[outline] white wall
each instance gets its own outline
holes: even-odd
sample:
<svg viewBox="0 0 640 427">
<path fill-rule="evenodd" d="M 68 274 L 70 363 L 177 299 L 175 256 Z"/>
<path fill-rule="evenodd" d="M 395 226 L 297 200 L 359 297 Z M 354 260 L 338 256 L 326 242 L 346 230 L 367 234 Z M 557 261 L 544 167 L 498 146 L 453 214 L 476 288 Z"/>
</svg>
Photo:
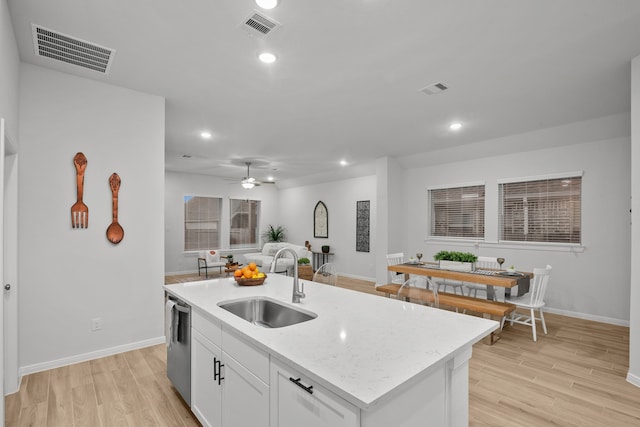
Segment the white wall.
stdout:
<svg viewBox="0 0 640 427">
<path fill-rule="evenodd" d="M 405 211 L 407 204 L 405 197 L 404 172 L 395 158 L 384 157 L 376 160 L 376 184 L 378 205 L 376 225 L 377 231 L 377 241 L 375 259 L 376 263 L 375 274 L 375 284 L 384 284 L 388 282 L 389 274 L 387 270 L 387 254 L 403 252 L 406 242 L 406 234 L 404 233 Z"/>
<path fill-rule="evenodd" d="M 280 208 L 279 223 L 288 229 L 288 241 L 302 245 L 307 239 L 312 246 L 312 251 L 320 252 L 323 245 L 330 245 L 330 251 L 336 255 L 330 257 L 330 262 L 334 263 L 339 274 L 370 280 L 375 280 L 376 223 L 377 202 L 376 197 L 376 176 L 366 176 L 365 177 L 327 183 L 290 188 L 281 190 L 279 200 Z M 356 252 L 356 201 L 370 200 L 371 215 L 370 220 L 370 252 Z M 327 206 L 329 230 L 328 238 L 314 238 L 313 219 L 314 208 L 319 200 Z"/>
<path fill-rule="evenodd" d="M 247 190 L 242 188 L 239 182 L 234 182 L 206 175 L 166 172 L 165 177 L 165 268 L 166 274 L 177 274 L 197 271 L 197 252 L 184 252 L 184 196 L 188 195 L 197 196 L 223 197 L 222 219 L 224 231 L 229 229 L 224 227 L 229 223 L 229 198 L 261 200 L 260 228 L 261 232 L 266 229 L 268 224 L 280 224 L 279 214 L 278 191 L 274 185 L 264 185 Z M 227 234 L 223 232 L 223 241 L 221 247 L 225 253 L 247 253 L 247 250 L 229 251 L 229 239 Z M 243 172 L 238 172 L 240 178 Z"/>
<path fill-rule="evenodd" d="M 17 144 L 18 138 L 18 98 L 19 66 L 20 62 L 15 38 L 8 8 L 6 0 L 0 0 L 0 117 L 5 118 L 5 131 L 12 142 Z"/>
<path fill-rule="evenodd" d="M 632 168 L 631 172 L 632 194 L 632 221 L 635 225 L 632 229 L 632 242 L 631 259 L 635 262 L 631 262 L 630 295 L 630 358 L 628 380 L 640 387 L 640 262 L 640 206 L 640 55 L 632 61 L 631 119 L 631 156 Z"/>
<path fill-rule="evenodd" d="M 426 200 L 426 186 L 484 181 L 486 185 L 485 217 L 487 242 L 477 247 L 469 244 L 456 246 L 436 241 L 425 241 L 428 229 L 426 203 L 411 203 L 406 223 L 408 246 L 405 252 L 413 253 L 421 250 L 429 260 L 440 249 L 452 249 L 468 251 L 481 255 L 505 257 L 508 264 L 525 271 L 548 264 L 553 266 L 551 282 L 546 299 L 549 307 L 565 313 L 593 319 L 625 324 L 629 321 L 630 221 L 629 209 L 630 203 L 630 142 L 627 137 L 608 140 L 493 157 L 410 170 L 406 173 L 407 185 L 422 183 L 420 201 Z M 577 253 L 547 250 L 528 250 L 498 244 L 498 192 L 497 179 L 505 178 L 535 176 L 574 171 L 584 171 L 582 187 L 582 222 L 584 253 Z M 554 134 L 545 129 L 544 138 Z M 563 129 L 558 129 L 558 134 L 562 134 Z"/>
<path fill-rule="evenodd" d="M 21 283 L 19 308 L 20 324 L 20 362 L 24 374 L 93 356 L 162 341 L 163 337 L 164 175 L 164 102 L 162 98 L 56 72 L 22 63 L 20 91 L 21 143 L 19 178 L 19 271 Z M 89 159 L 85 176 L 84 200 L 89 208 L 89 228 L 71 229 L 70 208 L 76 199 L 76 174 L 72 159 L 79 150 Z M 107 178 L 116 171 L 122 179 L 119 195 L 119 220 L 125 231 L 124 239 L 116 246 L 106 240 L 105 232 L 111 221 L 111 193 Z M 91 318 L 102 318 L 103 330 L 91 332 Z"/>
</svg>

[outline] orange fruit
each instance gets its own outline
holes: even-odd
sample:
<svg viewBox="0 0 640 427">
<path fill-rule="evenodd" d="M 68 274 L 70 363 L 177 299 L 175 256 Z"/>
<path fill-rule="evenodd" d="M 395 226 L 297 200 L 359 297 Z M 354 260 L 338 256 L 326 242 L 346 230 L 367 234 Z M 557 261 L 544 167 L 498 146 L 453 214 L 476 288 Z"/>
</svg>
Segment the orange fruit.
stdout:
<svg viewBox="0 0 640 427">
<path fill-rule="evenodd" d="M 256 270 L 257 266 L 256 263 L 252 262 L 248 264 L 248 268 L 252 271 Z"/>
<path fill-rule="evenodd" d="M 241 277 L 243 274 L 242 270 L 240 269 L 236 269 L 234 272 L 234 277 Z"/>
</svg>

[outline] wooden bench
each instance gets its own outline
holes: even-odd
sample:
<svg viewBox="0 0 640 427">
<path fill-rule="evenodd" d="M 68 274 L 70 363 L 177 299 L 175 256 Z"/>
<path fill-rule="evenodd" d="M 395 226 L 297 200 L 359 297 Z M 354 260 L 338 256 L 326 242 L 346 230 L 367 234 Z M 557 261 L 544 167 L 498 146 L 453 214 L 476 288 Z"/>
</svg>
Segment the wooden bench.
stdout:
<svg viewBox="0 0 640 427">
<path fill-rule="evenodd" d="M 438 299 L 439 306 L 446 306 L 475 312 L 500 317 L 500 331 L 502 331 L 506 317 L 517 308 L 511 303 L 488 300 L 444 292 L 438 292 Z M 428 290 L 420 288 L 411 288 L 411 298 L 428 303 L 433 303 L 433 294 Z M 388 284 L 376 287 L 377 291 L 385 293 L 388 298 L 391 294 L 397 295 L 401 285 L 397 284 Z M 409 297 L 409 288 L 404 288 L 400 297 L 406 298 Z M 490 340 L 492 344 L 500 338 L 492 332 Z"/>
</svg>

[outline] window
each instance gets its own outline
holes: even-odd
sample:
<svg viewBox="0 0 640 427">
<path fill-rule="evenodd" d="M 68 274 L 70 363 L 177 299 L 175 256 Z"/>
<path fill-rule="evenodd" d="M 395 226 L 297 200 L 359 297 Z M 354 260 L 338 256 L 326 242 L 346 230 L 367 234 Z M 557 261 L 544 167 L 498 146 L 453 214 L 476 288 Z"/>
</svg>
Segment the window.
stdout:
<svg viewBox="0 0 640 427">
<path fill-rule="evenodd" d="M 206 197 L 184 196 L 184 245 L 185 251 L 193 251 L 220 248 L 220 223 L 222 204 L 222 199 L 215 197 Z"/>
<path fill-rule="evenodd" d="M 559 177 L 552 177 L 545 179 L 519 180 L 521 181 L 510 180 L 499 183 L 501 206 L 500 240 L 528 242 L 565 243 L 581 243 L 581 172 L 580 175 L 571 174 Z"/>
<path fill-rule="evenodd" d="M 435 237 L 466 238 L 479 239 L 484 239 L 484 228 L 485 186 L 484 184 L 447 188 L 436 188 L 428 190 L 431 214 L 430 219 L 430 236 Z"/>
<path fill-rule="evenodd" d="M 258 233 L 260 209 L 260 201 L 252 200 L 244 200 L 230 199 L 230 248 L 254 248 L 258 246 L 259 238 Z"/>
</svg>

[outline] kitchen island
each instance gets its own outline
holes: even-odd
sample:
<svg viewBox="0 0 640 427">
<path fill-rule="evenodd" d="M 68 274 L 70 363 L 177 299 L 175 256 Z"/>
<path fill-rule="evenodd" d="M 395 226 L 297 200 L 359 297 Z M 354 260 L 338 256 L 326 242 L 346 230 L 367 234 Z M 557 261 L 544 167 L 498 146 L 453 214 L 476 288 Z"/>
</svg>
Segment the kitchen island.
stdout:
<svg viewBox="0 0 640 427">
<path fill-rule="evenodd" d="M 311 282 L 303 281 L 306 296 L 300 304 L 291 304 L 292 278 L 273 274 L 269 276 L 263 286 L 239 286 L 230 278 L 169 285 L 164 287 L 166 291 L 191 305 L 194 313 L 194 336 L 215 354 L 211 363 L 219 363 L 212 373 L 228 382 L 229 374 L 242 368 L 242 360 L 257 367 L 243 376 L 258 385 L 256 398 L 264 399 L 267 422 L 271 427 L 288 425 L 287 416 L 289 411 L 297 417 L 290 425 L 333 425 L 336 421 L 323 421 L 322 408 L 330 407 L 331 416 L 338 414 L 343 426 L 395 426 L 439 425 L 468 426 L 468 360 L 471 356 L 472 345 L 499 327 L 497 322 Z M 255 325 L 221 308 L 218 303 L 250 297 L 265 297 L 316 315 L 314 319 L 286 327 L 270 329 Z M 192 354 L 192 377 L 197 383 L 206 373 L 193 371 L 210 363 L 201 364 Z M 233 398 L 221 407 L 233 416 Z M 300 420 L 307 410 L 314 421 Z M 294 385 L 292 390 L 285 390 L 287 377 Z M 334 402 L 346 411 L 335 410 Z M 198 409 L 193 411 L 199 418 L 203 418 Z M 221 425 L 228 419 L 223 412 Z M 296 402 L 301 402 L 302 407 L 292 407 Z M 203 331 L 212 331 L 207 339 Z M 205 425 L 217 423 L 200 420 Z M 242 402 L 252 408 L 252 402 Z M 200 351 L 194 350 L 197 359 Z"/>
</svg>

